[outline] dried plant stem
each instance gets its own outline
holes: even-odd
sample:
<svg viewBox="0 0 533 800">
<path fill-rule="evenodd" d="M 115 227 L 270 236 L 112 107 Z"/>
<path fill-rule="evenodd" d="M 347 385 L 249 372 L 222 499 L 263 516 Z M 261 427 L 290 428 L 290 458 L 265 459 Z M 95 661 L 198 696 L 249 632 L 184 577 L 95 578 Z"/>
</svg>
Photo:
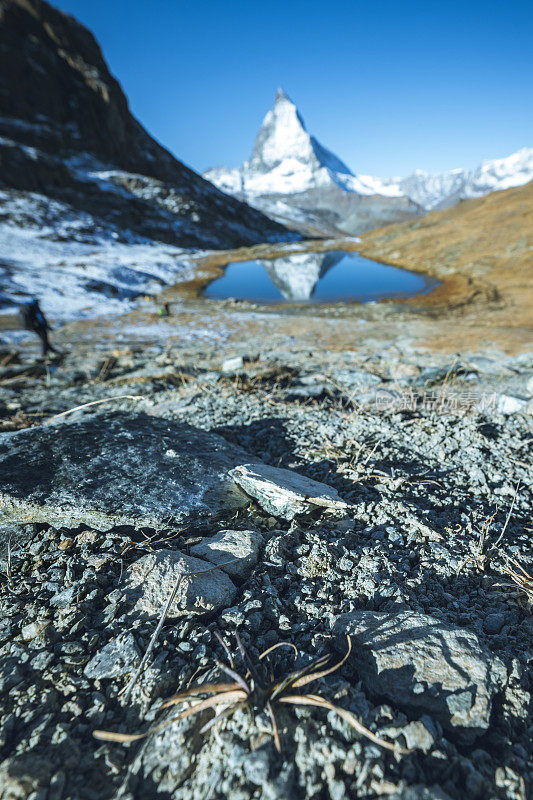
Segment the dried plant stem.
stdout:
<svg viewBox="0 0 533 800">
<path fill-rule="evenodd" d="M 122 399 L 138 400 L 145 399 L 142 395 L 120 395 L 111 397 L 93 401 L 77 406 L 63 412 L 54 415 L 44 422 L 48 424 L 53 420 L 62 417 L 79 410 L 92 406 Z"/>
<path fill-rule="evenodd" d="M 518 482 L 515 491 L 510 508 L 508 513 L 503 527 L 499 537 L 494 546 L 494 547 L 498 547 L 502 540 L 506 530 L 511 517 L 520 486 L 520 482 Z"/>
<path fill-rule="evenodd" d="M 93 731 L 93 736 L 98 740 L 126 743 L 137 741 L 165 729 L 177 721 L 185 718 L 217 705 L 226 704 L 230 704 L 242 700 L 244 693 L 242 690 L 236 690 L 219 694 L 197 702 L 187 708 L 174 717 L 163 722 L 151 728 L 147 732 L 140 734 L 127 734 L 98 730 Z"/>
<path fill-rule="evenodd" d="M 388 749 L 394 752 L 410 752 L 405 748 L 401 748 L 397 745 L 389 743 L 373 734 L 370 730 L 361 724 L 351 712 L 333 704 L 318 695 L 286 695 L 280 698 L 278 702 L 295 705 L 309 705 L 327 709 L 335 712 L 350 725 L 356 730 L 370 740 L 384 748 Z"/>
<path fill-rule="evenodd" d="M 173 602 L 183 579 L 189 579 L 198 575 L 206 574 L 234 563 L 240 559 L 235 558 L 223 563 L 219 565 L 214 565 L 210 568 L 190 573 L 181 573 L 177 578 L 163 610 L 163 611 L 139 666 L 123 693 L 124 700 L 128 702 L 135 684 L 143 671 L 150 655 L 154 647 L 160 632 L 165 622 Z"/>
<path fill-rule="evenodd" d="M 322 678 L 340 668 L 351 652 L 351 638 L 347 636 L 348 650 L 342 659 L 332 667 L 324 670 L 317 669 L 329 659 L 328 655 L 322 656 L 304 667 L 290 673 L 277 683 L 272 676 L 269 683 L 264 683 L 258 670 L 249 657 L 237 633 L 237 642 L 244 663 L 248 669 L 245 675 L 238 674 L 233 667 L 233 659 L 229 656 L 231 667 L 217 661 L 218 668 L 234 679 L 235 683 L 210 683 L 186 689 L 170 698 L 161 708 L 166 708 L 179 703 L 190 702 L 195 695 L 210 694 L 207 698 L 194 701 L 179 713 L 141 734 L 129 734 L 97 730 L 92 733 L 98 739 L 125 743 L 137 741 L 166 728 L 177 721 L 217 706 L 226 706 L 205 723 L 199 732 L 204 733 L 215 727 L 224 719 L 245 706 L 252 708 L 258 702 L 269 715 L 276 749 L 281 753 L 281 744 L 278 725 L 274 711 L 275 702 L 293 705 L 313 706 L 333 711 L 358 732 L 377 744 L 399 754 L 411 751 L 382 740 L 360 723 L 352 713 L 315 694 L 298 695 L 286 694 L 288 690 Z M 278 647 L 288 643 L 279 643 L 260 654 L 259 660 Z M 225 651 L 229 654 L 229 649 L 221 637 L 217 636 Z M 168 611 L 169 602 L 164 611 Z"/>
</svg>

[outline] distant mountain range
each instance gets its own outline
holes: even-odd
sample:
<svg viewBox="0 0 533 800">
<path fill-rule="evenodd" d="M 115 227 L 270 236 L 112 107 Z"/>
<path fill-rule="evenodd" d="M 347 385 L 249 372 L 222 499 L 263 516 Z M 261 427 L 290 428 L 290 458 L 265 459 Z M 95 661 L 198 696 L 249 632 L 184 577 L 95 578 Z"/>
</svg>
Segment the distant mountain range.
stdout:
<svg viewBox="0 0 533 800">
<path fill-rule="evenodd" d="M 232 169 L 221 167 L 208 170 L 203 175 L 224 191 L 241 199 L 272 217 L 308 232 L 318 229 L 331 233 L 336 231 L 357 234 L 377 226 L 422 215 L 431 210 L 448 207 L 462 199 L 481 196 L 493 191 L 521 185 L 533 179 L 533 148 L 525 148 L 507 158 L 484 162 L 474 170 L 454 170 L 436 175 L 418 171 L 404 179 L 395 178 L 385 179 L 353 173 L 345 163 L 308 133 L 301 115 L 296 106 L 282 90 L 278 90 L 273 108 L 267 114 L 257 135 L 251 158 L 240 167 Z"/>
</svg>

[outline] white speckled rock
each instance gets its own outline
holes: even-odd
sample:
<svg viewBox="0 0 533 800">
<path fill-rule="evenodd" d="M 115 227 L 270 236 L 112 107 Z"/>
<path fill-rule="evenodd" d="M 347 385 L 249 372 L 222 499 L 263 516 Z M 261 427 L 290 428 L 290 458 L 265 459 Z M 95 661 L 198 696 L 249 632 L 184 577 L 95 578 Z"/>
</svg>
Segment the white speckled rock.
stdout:
<svg viewBox="0 0 533 800">
<path fill-rule="evenodd" d="M 239 559 L 234 563 L 220 568 L 231 577 L 240 580 L 245 580 L 250 574 L 253 567 L 257 563 L 262 542 L 262 536 L 254 530 L 224 530 L 191 547 L 191 554 L 218 566 L 233 559 Z"/>
<path fill-rule="evenodd" d="M 345 511 L 349 506 L 338 494 L 336 490 L 324 484 L 289 470 L 274 467 L 264 464 L 246 464 L 237 467 L 230 472 L 236 483 L 248 494 L 255 499 L 263 509 L 275 516 L 291 521 L 297 514 L 306 513 L 314 508 L 321 507 L 333 511 Z"/>
<path fill-rule="evenodd" d="M 87 664 L 84 670 L 85 677 L 95 679 L 110 679 L 127 674 L 135 669 L 140 661 L 140 654 L 132 633 L 128 631 L 121 634 L 103 647 Z"/>
<path fill-rule="evenodd" d="M 130 599 L 135 610 L 158 616 L 162 613 L 179 575 L 198 573 L 181 581 L 176 597 L 169 610 L 167 618 L 175 618 L 190 614 L 201 614 L 213 612 L 230 605 L 236 593 L 236 588 L 226 573 L 218 569 L 213 569 L 213 564 L 174 550 L 160 550 L 148 554 L 132 564 L 126 572 L 126 594 Z"/>
</svg>

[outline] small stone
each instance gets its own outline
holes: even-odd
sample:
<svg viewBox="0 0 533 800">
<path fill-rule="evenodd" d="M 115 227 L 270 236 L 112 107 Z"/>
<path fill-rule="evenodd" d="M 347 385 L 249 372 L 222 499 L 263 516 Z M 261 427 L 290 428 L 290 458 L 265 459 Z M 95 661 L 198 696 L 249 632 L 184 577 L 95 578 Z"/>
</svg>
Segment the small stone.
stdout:
<svg viewBox="0 0 533 800">
<path fill-rule="evenodd" d="M 132 564 L 126 572 L 125 590 L 131 601 L 137 611 L 142 611 L 159 617 L 163 611 L 180 575 L 184 576 L 178 587 L 176 597 L 167 614 L 169 619 L 191 614 L 202 614 L 217 611 L 232 601 L 236 593 L 236 588 L 226 573 L 203 560 L 172 550 L 161 550 L 148 554 Z"/>
<path fill-rule="evenodd" d="M 133 636 L 131 632 L 127 632 L 120 635 L 106 645 L 89 661 L 84 670 L 85 677 L 95 679 L 110 679 L 125 675 L 135 669 L 140 662 L 140 654 Z"/>
<path fill-rule="evenodd" d="M 64 608 L 74 603 L 76 597 L 79 593 L 80 589 L 75 584 L 55 594 L 49 599 L 49 604 L 58 608 Z"/>
<path fill-rule="evenodd" d="M 488 375 L 509 376 L 513 375 L 513 371 L 501 363 L 487 357 L 481 356 L 475 356 L 470 358 L 467 364 L 467 367 L 481 374 Z"/>
<path fill-rule="evenodd" d="M 416 364 L 403 363 L 399 362 L 392 365 L 390 369 L 390 376 L 393 380 L 396 379 L 401 379 L 413 377 L 417 377 L 420 373 L 420 369 Z"/>
<path fill-rule="evenodd" d="M 236 606 L 224 610 L 221 614 L 222 621 L 226 624 L 231 624 L 237 627 L 243 624 L 246 618 L 244 612 Z"/>
<path fill-rule="evenodd" d="M 262 538 L 260 534 L 252 530 L 241 531 L 233 530 L 223 530 L 214 536 L 206 539 L 191 548 L 191 554 L 218 566 L 234 559 L 238 559 L 235 563 L 227 564 L 227 566 L 220 566 L 222 570 L 231 577 L 241 581 L 246 579 L 257 562 L 262 542 Z"/>
<path fill-rule="evenodd" d="M 407 710 L 422 710 L 429 713 L 465 743 L 470 743 L 488 729 L 493 697 L 503 688 L 508 674 L 503 663 L 482 646 L 477 636 L 471 631 L 459 628 L 436 618 L 408 611 L 387 612 L 357 611 L 337 616 L 332 622 L 333 632 L 339 636 L 339 647 L 345 648 L 345 635 L 350 634 L 354 645 L 351 658 L 368 690 L 376 695 L 383 695 Z M 417 685 L 423 687 L 423 691 L 416 690 Z"/>
<path fill-rule="evenodd" d="M 419 749 L 426 753 L 431 749 L 438 734 L 435 725 L 429 716 L 425 715 L 419 720 L 411 722 L 400 731 L 405 738 L 406 746 L 411 749 Z"/>
<path fill-rule="evenodd" d="M 467 776 L 465 782 L 466 790 L 469 798 L 481 798 L 487 796 L 487 784 L 482 775 L 474 769 Z"/>
<path fill-rule="evenodd" d="M 29 641 L 39 636 L 46 628 L 50 624 L 50 620 L 43 620 L 39 622 L 33 622 L 26 625 L 22 627 L 21 632 L 22 639 L 26 641 Z"/>
<path fill-rule="evenodd" d="M 80 546 L 95 544 L 102 535 L 98 532 L 86 530 L 78 534 L 76 538 L 76 543 Z"/>
<path fill-rule="evenodd" d="M 301 475 L 292 471 L 263 464 L 246 464 L 237 467 L 230 472 L 235 481 L 248 494 L 255 499 L 263 509 L 279 518 L 291 520 L 298 514 L 307 513 L 314 508 L 321 507 L 329 510 L 344 511 L 350 506 L 338 495 L 336 490 L 324 484 Z"/>
<path fill-rule="evenodd" d="M 256 786 L 260 786 L 268 779 L 270 770 L 269 755 L 268 751 L 264 748 L 248 753 L 243 761 L 244 771 L 247 779 Z"/>
<path fill-rule="evenodd" d="M 34 670 L 42 672 L 47 668 L 54 659 L 53 653 L 42 650 L 32 659 L 31 659 L 30 663 Z"/>
<path fill-rule="evenodd" d="M 339 384 L 347 389 L 352 390 L 358 387 L 367 387 L 374 386 L 381 383 L 381 378 L 373 373 L 363 370 L 337 370 L 331 373 L 334 383 Z"/>
<path fill-rule="evenodd" d="M 500 413 L 507 415 L 522 411 L 528 404 L 526 399 L 503 394 L 499 394 L 496 399 L 496 410 Z"/>
<path fill-rule="evenodd" d="M 501 630 L 505 623 L 505 614 L 500 612 L 488 614 L 483 623 L 483 629 L 487 634 L 492 635 L 498 634 Z"/>
<path fill-rule="evenodd" d="M 39 756 L 32 752 L 19 754 L 7 759 L 0 764 L 0 797 L 4 800 L 22 800 L 29 797 L 40 800 L 48 797 L 48 787 L 53 770 L 52 760 L 48 757 Z"/>
<path fill-rule="evenodd" d="M 6 574 L 8 567 L 8 561 L 9 557 L 22 552 L 28 546 L 34 535 L 33 529 L 33 525 L 20 525 L 9 522 L 4 523 L 0 522 L 0 571 Z"/>
<path fill-rule="evenodd" d="M 226 359 L 222 364 L 222 372 L 233 372 L 243 368 L 244 363 L 242 356 L 237 356 Z"/>
</svg>

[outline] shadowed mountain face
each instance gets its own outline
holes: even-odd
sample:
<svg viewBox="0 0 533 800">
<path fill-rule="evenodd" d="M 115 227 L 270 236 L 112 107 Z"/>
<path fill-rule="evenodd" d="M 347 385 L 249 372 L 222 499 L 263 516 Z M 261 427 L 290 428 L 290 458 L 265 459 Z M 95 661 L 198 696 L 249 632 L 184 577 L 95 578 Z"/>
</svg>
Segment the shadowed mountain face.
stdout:
<svg viewBox="0 0 533 800">
<path fill-rule="evenodd" d="M 74 18 L 59 11 L 41 0 L 0 0 L 0 181 L 3 186 L 14 190 L 36 192 L 68 205 L 79 213 L 87 213 L 122 234 L 125 230 L 159 241 L 187 246 L 227 247 L 258 242 L 270 238 L 284 239 L 287 234 L 282 227 L 235 199 L 226 196 L 176 159 L 155 141 L 130 113 L 127 100 L 119 84 L 110 73 L 94 36 Z"/>
</svg>

